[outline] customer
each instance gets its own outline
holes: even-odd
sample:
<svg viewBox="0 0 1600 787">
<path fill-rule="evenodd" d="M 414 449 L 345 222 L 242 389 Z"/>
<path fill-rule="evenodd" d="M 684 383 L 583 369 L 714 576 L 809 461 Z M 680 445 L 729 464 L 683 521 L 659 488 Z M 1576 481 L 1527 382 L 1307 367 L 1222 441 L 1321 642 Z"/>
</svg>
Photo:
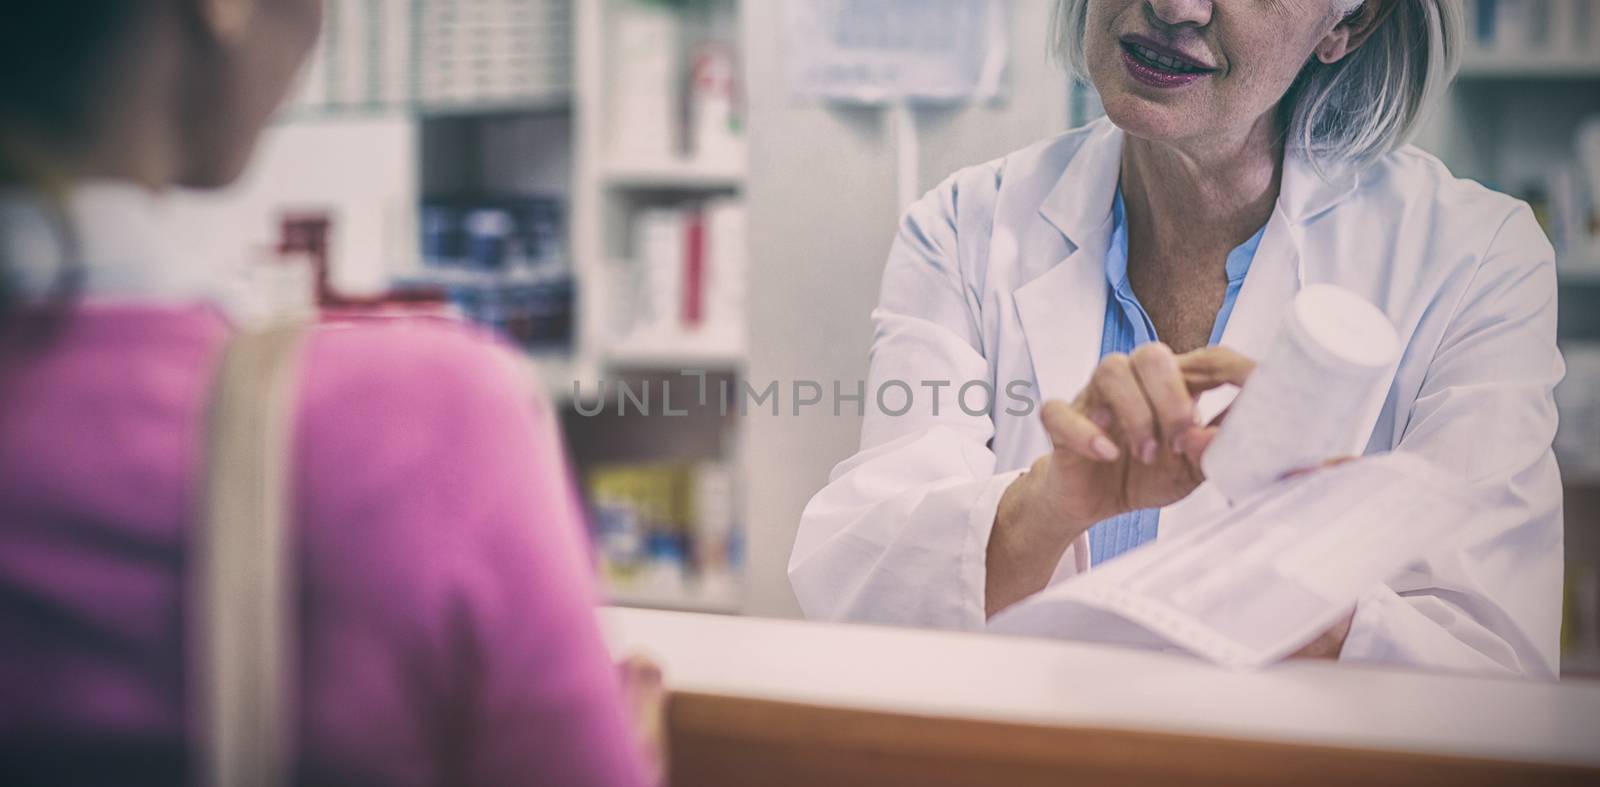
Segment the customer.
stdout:
<svg viewBox="0 0 1600 787">
<path fill-rule="evenodd" d="M 164 224 L 163 193 L 173 187 L 217 188 L 235 181 L 315 36 L 322 10 L 316 0 L 53 0 L 10 4 L 0 28 L 0 150 L 6 188 L 0 203 L 0 258 L 5 282 L 0 359 L 0 773 L 7 784 L 177 784 L 193 780 L 186 689 L 192 599 L 184 593 L 204 476 L 203 418 L 218 358 L 234 329 L 209 297 L 204 268 L 183 262 L 184 233 Z M 553 434 L 522 389 L 504 352 L 466 328 L 438 321 L 369 323 L 314 331 L 303 350 L 297 386 L 292 479 L 298 617 L 298 781 L 303 783 L 629 785 L 644 781 L 615 676 L 594 620 L 580 527 Z"/>
</svg>

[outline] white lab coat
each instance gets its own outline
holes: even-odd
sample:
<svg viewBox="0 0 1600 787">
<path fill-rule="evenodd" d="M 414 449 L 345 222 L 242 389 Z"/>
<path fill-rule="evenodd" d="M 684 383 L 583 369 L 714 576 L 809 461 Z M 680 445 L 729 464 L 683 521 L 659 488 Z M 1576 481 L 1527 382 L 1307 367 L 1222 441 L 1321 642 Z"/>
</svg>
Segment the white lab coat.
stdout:
<svg viewBox="0 0 1600 787">
<path fill-rule="evenodd" d="M 1376 391 L 1365 418 L 1349 425 L 1353 448 L 1413 451 L 1459 474 L 1485 495 L 1483 515 L 1462 523 L 1453 540 L 1359 600 L 1342 659 L 1430 668 L 1547 677 L 1557 674 L 1563 550 L 1561 484 L 1551 447 L 1557 421 L 1552 392 L 1564 369 L 1556 344 L 1556 280 L 1552 250 L 1526 204 L 1453 177 L 1438 160 L 1408 147 L 1358 175 L 1325 179 L 1293 157 L 1284 167 L 1281 193 L 1220 343 L 1259 358 L 1278 329 L 1282 309 L 1302 286 L 1327 281 L 1370 299 L 1391 318 L 1406 348 L 1383 393 Z M 985 550 L 998 502 L 1007 485 L 1050 447 L 1035 411 L 1022 416 L 1004 391 L 1010 380 L 1028 381 L 1034 399 L 1073 399 L 1098 363 L 1107 288 L 1103 265 L 1124 135 L 1105 120 L 953 175 L 907 210 L 887 263 L 875 323 L 861 450 L 838 465 L 804 511 L 788 570 L 798 600 L 809 617 L 968 629 L 984 628 Z M 1161 512 L 1159 537 L 1174 536 L 1224 503 L 1217 491 L 1206 485 Z M 993 414 L 970 415 L 952 400 L 956 386 L 979 379 L 998 387 Z M 885 380 L 906 380 L 918 394 L 909 413 L 893 417 L 874 406 L 874 393 Z M 1088 540 L 1081 538 L 1063 556 L 1052 583 L 1089 569 Z M 1236 390 L 1204 396 L 1201 416 L 1219 412 Z M 922 380 L 953 381 L 936 408 Z M 904 390 L 888 389 L 887 410 L 899 410 Z M 981 410 L 983 390 L 972 389 L 967 410 Z"/>
</svg>

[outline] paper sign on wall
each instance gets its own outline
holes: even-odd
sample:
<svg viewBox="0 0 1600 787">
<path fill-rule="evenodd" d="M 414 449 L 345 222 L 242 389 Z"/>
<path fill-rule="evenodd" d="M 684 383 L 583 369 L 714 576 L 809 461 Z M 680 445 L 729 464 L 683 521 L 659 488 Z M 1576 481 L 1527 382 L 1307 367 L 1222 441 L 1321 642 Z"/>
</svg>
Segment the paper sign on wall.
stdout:
<svg viewBox="0 0 1600 787">
<path fill-rule="evenodd" d="M 785 7 L 785 57 L 790 85 L 796 94 L 812 98 L 871 105 L 908 101 L 919 103 L 950 103 L 991 100 L 1002 94 L 1007 56 L 1006 3 L 989 0 L 787 0 Z"/>
</svg>

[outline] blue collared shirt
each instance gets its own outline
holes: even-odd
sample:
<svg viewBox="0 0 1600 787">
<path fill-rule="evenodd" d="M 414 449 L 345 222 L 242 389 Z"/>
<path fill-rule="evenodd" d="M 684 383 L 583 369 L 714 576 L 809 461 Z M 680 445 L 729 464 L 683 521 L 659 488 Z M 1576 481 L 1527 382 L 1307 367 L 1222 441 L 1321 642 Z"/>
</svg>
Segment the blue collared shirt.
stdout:
<svg viewBox="0 0 1600 787">
<path fill-rule="evenodd" d="M 1127 353 L 1140 345 L 1157 339 L 1155 328 L 1148 314 L 1136 298 L 1128 279 L 1128 234 L 1123 198 L 1119 187 L 1114 200 L 1112 234 L 1105 261 L 1105 266 L 1109 292 L 1102 336 L 1101 357 L 1114 353 Z M 1119 515 L 1095 524 L 1088 532 L 1092 560 L 1097 565 L 1156 537 L 1160 509 L 1143 509 Z M 1229 253 L 1225 265 L 1227 285 L 1223 302 L 1216 316 L 1208 343 L 1215 346 L 1220 340 L 1265 229 L 1264 225 L 1249 239 Z"/>
</svg>

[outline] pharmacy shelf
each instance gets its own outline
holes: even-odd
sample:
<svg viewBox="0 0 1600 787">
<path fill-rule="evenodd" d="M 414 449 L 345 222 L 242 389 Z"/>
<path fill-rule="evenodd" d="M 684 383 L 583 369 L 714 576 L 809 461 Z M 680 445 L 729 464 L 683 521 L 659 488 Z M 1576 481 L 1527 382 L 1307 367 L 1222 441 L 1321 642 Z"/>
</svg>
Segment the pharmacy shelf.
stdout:
<svg viewBox="0 0 1600 787">
<path fill-rule="evenodd" d="M 745 181 L 745 169 L 737 164 L 699 162 L 686 159 L 669 159 L 655 161 L 633 160 L 608 161 L 602 165 L 602 173 L 608 185 L 617 188 L 654 189 L 731 190 L 742 188 Z"/>
<path fill-rule="evenodd" d="M 616 606 L 724 614 L 741 614 L 743 603 L 737 588 L 731 585 L 719 591 L 701 587 L 689 586 L 671 590 L 624 587 L 606 587 L 605 594 L 607 604 Z"/>
<path fill-rule="evenodd" d="M 589 401 L 598 394 L 599 368 L 637 370 L 701 370 L 709 372 L 740 372 L 746 364 L 747 355 L 743 348 L 684 336 L 675 342 L 660 341 L 623 343 L 611 346 L 602 353 L 602 363 L 565 353 L 530 353 L 523 357 L 530 377 L 553 401 L 564 402 L 574 399 L 574 381 L 578 382 L 580 395 Z"/>
<path fill-rule="evenodd" d="M 420 118 L 467 117 L 570 112 L 573 102 L 571 94 L 553 94 L 549 96 L 500 100 L 438 101 L 426 103 L 405 102 L 391 103 L 363 103 L 314 105 L 298 104 L 288 105 L 275 114 L 272 122 L 276 125 L 306 121 L 333 121 L 374 117 L 406 116 Z"/>
<path fill-rule="evenodd" d="M 269 122 L 273 125 L 289 125 L 306 122 L 333 122 L 409 115 L 409 108 L 392 104 L 372 103 L 360 104 L 306 106 L 289 104 L 279 109 Z"/>
<path fill-rule="evenodd" d="M 1504 54 L 1488 52 L 1471 52 L 1464 59 L 1459 76 L 1468 79 L 1525 79 L 1532 78 L 1555 79 L 1600 79 L 1600 58 L 1593 52 L 1559 56 L 1531 53 Z"/>
<path fill-rule="evenodd" d="M 409 110 L 417 116 L 427 118 L 466 116 L 510 115 L 563 112 L 570 110 L 573 104 L 571 93 L 553 93 L 545 96 L 498 100 L 474 100 L 455 102 L 437 100 L 413 105 Z"/>
<path fill-rule="evenodd" d="M 685 336 L 672 339 L 654 338 L 647 341 L 636 340 L 620 342 L 607 348 L 604 354 L 606 363 L 613 368 L 702 370 L 713 371 L 737 371 L 743 368 L 747 359 L 746 349 L 723 340 L 711 341 L 700 337 Z"/>
<path fill-rule="evenodd" d="M 586 395 L 592 396 L 591 390 L 595 386 L 590 382 L 597 376 L 592 373 L 592 365 L 569 354 L 552 352 L 546 353 L 535 352 L 524 356 L 530 376 L 552 401 L 565 402 L 573 399 L 573 382 L 578 381 Z"/>
<path fill-rule="evenodd" d="M 1557 275 L 1560 286 L 1589 288 L 1600 287 L 1600 261 L 1586 263 L 1558 266 Z"/>
<path fill-rule="evenodd" d="M 1600 678 L 1600 654 L 1588 654 L 1563 655 L 1561 662 L 1561 674 L 1563 678 L 1581 677 L 1587 679 Z"/>
</svg>

